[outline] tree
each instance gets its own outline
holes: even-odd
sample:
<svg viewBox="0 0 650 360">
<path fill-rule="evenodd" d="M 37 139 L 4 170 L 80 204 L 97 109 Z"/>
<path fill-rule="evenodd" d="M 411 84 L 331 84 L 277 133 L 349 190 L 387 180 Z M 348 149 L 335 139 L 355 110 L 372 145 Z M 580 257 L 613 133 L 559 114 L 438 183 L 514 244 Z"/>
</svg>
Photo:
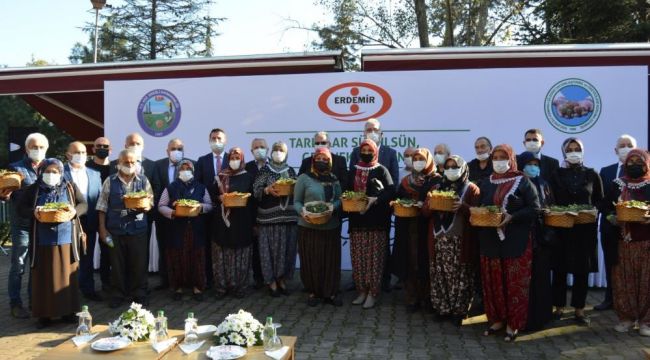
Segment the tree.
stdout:
<svg viewBox="0 0 650 360">
<path fill-rule="evenodd" d="M 216 25 L 225 19 L 211 16 L 208 8 L 215 2 L 211 0 L 124 0 L 122 6 L 115 6 L 110 9 L 110 14 L 104 17 L 98 40 L 98 61 L 117 61 L 168 58 L 183 56 L 191 57 L 200 56 L 208 56 L 212 54 L 212 38 L 219 35 L 215 31 Z M 75 63 L 92 61 L 94 37 L 94 24 L 88 24 L 83 30 L 89 34 L 89 45 L 75 44 L 71 52 L 70 60 Z"/>
</svg>

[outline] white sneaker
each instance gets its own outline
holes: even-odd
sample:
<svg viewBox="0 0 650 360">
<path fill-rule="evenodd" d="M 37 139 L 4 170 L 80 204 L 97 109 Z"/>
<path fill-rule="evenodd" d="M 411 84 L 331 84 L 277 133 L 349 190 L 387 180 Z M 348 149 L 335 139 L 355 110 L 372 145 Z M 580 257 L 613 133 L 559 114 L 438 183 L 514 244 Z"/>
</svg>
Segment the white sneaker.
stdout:
<svg viewBox="0 0 650 360">
<path fill-rule="evenodd" d="M 634 322 L 630 321 L 623 321 L 619 322 L 615 327 L 614 325 L 614 330 L 620 333 L 625 333 L 627 332 L 634 327 Z"/>
<path fill-rule="evenodd" d="M 356 299 L 352 301 L 352 304 L 355 305 L 359 305 L 363 304 L 366 299 L 366 294 L 360 294 Z"/>
<path fill-rule="evenodd" d="M 372 295 L 368 295 L 363 305 L 363 309 L 370 309 L 374 307 L 375 305 L 375 299 Z"/>
<path fill-rule="evenodd" d="M 639 333 L 642 336 L 650 337 L 650 326 L 645 324 L 644 324 L 640 326 Z"/>
</svg>

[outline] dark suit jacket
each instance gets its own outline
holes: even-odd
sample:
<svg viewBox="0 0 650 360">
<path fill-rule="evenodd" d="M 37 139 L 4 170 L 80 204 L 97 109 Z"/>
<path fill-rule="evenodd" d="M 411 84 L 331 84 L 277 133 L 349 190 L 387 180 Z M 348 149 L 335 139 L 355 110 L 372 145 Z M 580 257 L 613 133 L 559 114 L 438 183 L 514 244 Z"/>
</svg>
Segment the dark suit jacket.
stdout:
<svg viewBox="0 0 650 360">
<path fill-rule="evenodd" d="M 333 161 L 332 168 L 332 173 L 336 176 L 340 183 L 342 189 L 347 189 L 348 171 L 345 157 L 336 154 L 332 154 Z M 299 170 L 298 175 L 309 172 L 311 168 L 312 156 L 303 159 Z"/>
<path fill-rule="evenodd" d="M 210 194 L 216 193 L 214 190 L 215 183 L 214 162 L 214 154 L 215 153 L 211 152 L 207 154 L 202 156 L 196 161 L 195 166 L 194 176 L 196 180 L 204 185 Z M 222 164 L 221 168 L 222 170 L 228 167 L 228 157 L 227 153 L 224 153 Z"/>
<path fill-rule="evenodd" d="M 86 214 L 79 217 L 86 232 L 95 232 L 98 228 L 98 215 L 96 209 L 96 205 L 101 192 L 102 184 L 100 172 L 91 168 L 85 167 L 85 169 L 88 179 L 88 186 L 85 200 L 88 206 Z M 63 177 L 69 182 L 73 183 L 73 181 L 69 164 L 65 164 Z"/>
<path fill-rule="evenodd" d="M 550 182 L 550 180 L 553 174 L 559 167 L 559 161 L 552 157 L 542 154 L 540 161 L 540 175 L 546 182 Z M 519 155 L 516 156 L 517 162 L 518 170 L 523 171 L 524 165 Z"/>
<path fill-rule="evenodd" d="M 168 168 L 169 170 L 169 159 L 170 158 L 166 157 L 155 161 L 152 176 L 150 180 L 152 188 L 154 195 L 154 201 L 156 208 L 160 198 L 165 188 L 170 184 L 169 181 Z M 193 162 L 193 160 L 183 158 L 183 160 L 188 160 Z"/>
<path fill-rule="evenodd" d="M 600 222 L 601 242 L 604 254 L 607 260 L 614 260 L 610 258 L 617 253 L 617 248 L 618 244 L 616 240 L 616 231 L 618 228 L 614 226 L 601 215 Z M 615 163 L 602 168 L 599 173 L 603 185 L 603 189 L 605 193 L 609 192 L 612 186 L 613 181 L 618 177 L 618 169 L 619 163 Z"/>
<path fill-rule="evenodd" d="M 378 159 L 380 164 L 387 168 L 389 172 L 392 179 L 393 184 L 397 187 L 400 181 L 399 176 L 399 169 L 397 157 L 397 152 L 393 149 L 387 146 L 382 145 L 379 149 L 379 154 Z M 358 162 L 359 160 L 359 146 L 353 149 L 350 157 L 349 168 L 351 171 Z"/>
<path fill-rule="evenodd" d="M 155 161 L 143 157 L 141 163 L 142 169 L 144 171 L 139 174 L 145 176 L 151 181 L 153 174 L 153 170 L 155 165 Z M 110 175 L 116 174 L 117 172 L 117 159 L 110 162 Z"/>
</svg>

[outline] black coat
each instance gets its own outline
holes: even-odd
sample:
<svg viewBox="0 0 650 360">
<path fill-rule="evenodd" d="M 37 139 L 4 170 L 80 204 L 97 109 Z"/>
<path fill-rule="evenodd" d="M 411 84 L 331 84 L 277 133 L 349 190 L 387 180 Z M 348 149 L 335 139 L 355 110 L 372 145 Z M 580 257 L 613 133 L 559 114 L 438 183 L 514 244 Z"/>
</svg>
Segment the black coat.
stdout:
<svg viewBox="0 0 650 360">
<path fill-rule="evenodd" d="M 216 192 L 211 197 L 217 200 L 214 203 L 215 208 L 213 214 L 216 226 L 216 232 L 213 232 L 212 240 L 220 246 L 227 248 L 243 248 L 252 245 L 253 227 L 255 223 L 255 215 L 251 199 L 252 195 L 248 202 L 246 207 L 236 208 L 230 208 L 229 221 L 231 226 L 227 226 L 223 218 L 221 207 L 222 203 L 219 199 L 220 192 L 218 187 L 214 187 Z M 253 181 L 251 175 L 246 172 L 235 176 L 231 176 L 229 182 L 229 192 L 234 192 L 253 193 Z"/>
<path fill-rule="evenodd" d="M 384 166 L 388 170 L 395 187 L 397 187 L 400 180 L 399 177 L 399 168 L 396 150 L 384 145 L 379 147 L 378 159 L 380 164 Z M 354 167 L 359 161 L 359 147 L 355 147 L 350 155 L 349 168 L 351 171 Z"/>
<path fill-rule="evenodd" d="M 601 213 L 599 225 L 601 236 L 601 243 L 603 250 L 603 254 L 607 263 L 614 264 L 618 256 L 618 239 L 620 236 L 620 227 L 615 226 L 605 219 L 605 216 Z M 602 183 L 604 192 L 605 192 L 612 188 L 612 184 L 615 179 L 619 177 L 618 174 L 619 163 L 615 163 L 602 168 L 599 173 Z"/>
<path fill-rule="evenodd" d="M 480 188 L 481 182 L 488 178 L 493 172 L 492 162 L 489 158 L 485 169 L 480 169 L 480 161 L 475 158 L 468 163 L 469 173 L 469 180 L 474 183 Z"/>
<path fill-rule="evenodd" d="M 335 175 L 341 185 L 341 189 L 347 189 L 348 183 L 348 170 L 345 157 L 336 154 L 332 154 L 332 169 L 331 173 Z M 300 168 L 298 172 L 298 176 L 304 173 L 308 173 L 310 171 L 312 162 L 312 156 L 303 159 Z"/>
<path fill-rule="evenodd" d="M 370 207 L 368 211 L 362 215 L 359 213 L 350 213 L 349 216 L 350 229 L 381 229 L 385 230 L 390 229 L 390 207 L 389 202 L 394 198 L 395 192 L 395 187 L 388 171 L 384 166 L 381 165 L 369 171 L 366 186 L 366 195 L 370 197 L 378 197 L 374 205 Z M 349 173 L 348 184 L 349 188 L 345 190 L 354 191 L 354 185 L 356 169 L 352 169 Z"/>
</svg>

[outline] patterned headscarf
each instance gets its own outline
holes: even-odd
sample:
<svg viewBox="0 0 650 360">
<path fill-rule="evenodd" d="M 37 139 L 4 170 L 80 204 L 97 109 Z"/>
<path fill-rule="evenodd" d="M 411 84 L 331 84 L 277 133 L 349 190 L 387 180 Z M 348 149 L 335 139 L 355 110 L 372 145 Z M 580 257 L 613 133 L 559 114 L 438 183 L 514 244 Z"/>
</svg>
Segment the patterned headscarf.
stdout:
<svg viewBox="0 0 650 360">
<path fill-rule="evenodd" d="M 232 159 L 233 154 L 240 154 L 240 165 L 238 169 L 231 169 L 229 165 L 226 169 L 220 170 L 219 177 L 221 185 L 221 189 L 222 193 L 229 193 L 229 183 L 230 177 L 241 174 L 246 172 L 245 167 L 245 162 L 244 153 L 242 149 L 238 147 L 235 147 L 230 149 L 228 153 L 228 159 Z"/>
<path fill-rule="evenodd" d="M 504 152 L 508 158 L 508 162 L 510 167 L 508 171 L 503 174 L 499 174 L 495 172 L 490 176 L 496 179 L 503 178 L 508 178 L 521 175 L 523 174 L 518 170 L 516 158 L 515 154 L 511 146 L 507 144 L 501 144 L 494 147 L 491 157 L 493 162 L 494 154 L 499 151 Z"/>
<path fill-rule="evenodd" d="M 323 147 L 316 149 L 312 157 L 311 171 L 307 175 L 319 181 L 322 185 L 324 189 L 324 196 L 327 202 L 332 201 L 334 194 L 334 184 L 338 181 L 335 175 L 331 172 L 333 161 L 331 153 L 328 148 Z M 327 156 L 329 165 L 329 169 L 325 172 L 321 173 L 316 170 L 314 165 L 316 156 L 320 154 L 323 154 Z"/>
<path fill-rule="evenodd" d="M 624 173 L 623 180 L 627 183 L 637 183 L 645 181 L 650 180 L 650 156 L 647 151 L 639 148 L 634 148 L 636 149 L 631 150 L 626 157 L 624 164 Z M 632 156 L 637 156 L 641 158 L 645 164 L 646 168 L 646 173 L 639 178 L 634 179 L 629 177 L 627 174 L 627 163 Z"/>
<path fill-rule="evenodd" d="M 372 160 L 367 163 L 359 159 L 356 166 L 356 171 L 354 181 L 354 191 L 362 192 L 366 191 L 368 177 L 370 170 L 371 170 L 378 166 L 378 148 L 374 141 L 366 139 L 361 144 L 359 148 L 359 155 L 361 155 L 361 151 L 364 147 L 368 147 L 372 150 L 373 156 Z"/>
</svg>

